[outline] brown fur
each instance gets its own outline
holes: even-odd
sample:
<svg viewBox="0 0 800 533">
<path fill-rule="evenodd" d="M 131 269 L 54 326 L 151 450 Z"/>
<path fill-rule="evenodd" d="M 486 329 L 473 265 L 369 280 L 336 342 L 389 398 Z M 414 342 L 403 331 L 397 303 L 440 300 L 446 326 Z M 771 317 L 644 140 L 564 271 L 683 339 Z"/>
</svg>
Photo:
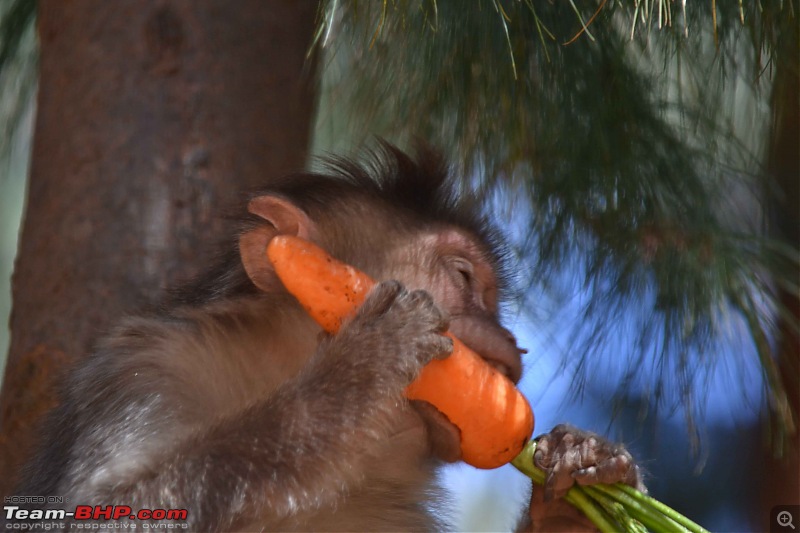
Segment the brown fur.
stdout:
<svg viewBox="0 0 800 533">
<path fill-rule="evenodd" d="M 432 358 L 447 356 L 453 344 L 440 334 L 450 326 L 465 343 L 516 381 L 521 374 L 520 353 L 513 336 L 498 323 L 500 300 L 505 292 L 502 246 L 470 199 L 457 199 L 440 159 L 425 151 L 417 163 L 392 147 L 383 146 L 376 158 L 363 166 L 337 159 L 331 175 L 299 174 L 251 197 L 235 248 L 226 250 L 205 277 L 173 296 L 159 313 L 125 319 L 73 373 L 64 388 L 62 405 L 50 416 L 38 456 L 28 467 L 19 495 L 67 495 L 74 504 L 189 509 L 188 525 L 194 531 L 406 531 L 447 529 L 442 493 L 436 482 L 436 466 L 443 460 L 458 460 L 458 431 L 434 410 L 413 408 L 403 397 L 403 390 Z M 309 238 L 379 280 L 399 279 L 378 284 L 356 315 L 334 337 L 324 336 L 279 282 L 262 252 L 271 238 L 284 232 Z M 557 457 L 553 469 L 570 473 Z"/>
</svg>

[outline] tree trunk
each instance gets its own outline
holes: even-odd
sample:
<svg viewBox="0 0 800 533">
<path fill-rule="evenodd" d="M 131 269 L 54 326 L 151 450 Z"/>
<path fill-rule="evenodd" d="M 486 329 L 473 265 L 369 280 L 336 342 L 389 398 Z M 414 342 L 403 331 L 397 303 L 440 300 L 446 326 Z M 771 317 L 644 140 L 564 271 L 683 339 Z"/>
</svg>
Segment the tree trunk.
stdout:
<svg viewBox="0 0 800 533">
<path fill-rule="evenodd" d="M 53 384 L 64 363 L 81 358 L 110 323 L 128 311 L 153 303 L 163 288 L 200 270 L 208 243 L 221 238 L 220 210 L 229 207 L 243 187 L 252 187 L 269 177 L 304 167 L 313 108 L 312 93 L 305 57 L 313 32 L 316 1 L 138 0 L 52 0 L 40 2 L 38 23 L 41 45 L 41 71 L 27 208 L 14 276 L 11 343 L 0 408 L 0 494 L 10 494 L 16 467 L 35 443 L 34 423 L 54 403 Z"/>
<path fill-rule="evenodd" d="M 774 84 L 772 105 L 774 120 L 768 166 L 771 175 L 778 190 L 778 201 L 773 207 L 775 236 L 784 240 L 796 250 L 800 250 L 800 158 L 797 151 L 800 146 L 800 76 L 797 69 L 800 64 L 800 32 L 795 24 L 795 31 L 788 34 L 783 47 L 777 56 L 782 60 L 778 65 Z M 776 437 L 784 447 L 780 456 L 769 455 L 766 459 L 766 467 L 762 484 L 763 489 L 762 512 L 765 521 L 770 519 L 770 509 L 776 505 L 800 505 L 800 442 L 797 431 L 786 439 L 782 434 Z M 780 297 L 791 318 L 783 317 L 779 320 L 778 361 L 784 386 L 793 409 L 795 428 L 800 421 L 800 338 L 790 322 L 800 323 L 800 302 L 796 291 L 781 290 Z M 775 524 L 762 522 L 766 531 Z M 795 279 L 800 279 L 800 272 L 796 272 Z"/>
</svg>

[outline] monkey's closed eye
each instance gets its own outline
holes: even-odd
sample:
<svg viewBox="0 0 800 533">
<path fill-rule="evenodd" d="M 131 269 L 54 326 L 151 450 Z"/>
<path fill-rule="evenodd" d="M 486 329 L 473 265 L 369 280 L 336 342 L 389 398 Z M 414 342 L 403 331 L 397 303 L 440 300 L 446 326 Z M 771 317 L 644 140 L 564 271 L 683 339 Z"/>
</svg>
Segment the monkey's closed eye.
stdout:
<svg viewBox="0 0 800 533">
<path fill-rule="evenodd" d="M 455 273 L 457 273 L 464 285 L 464 288 L 471 289 L 475 282 L 475 272 L 473 264 L 466 259 L 459 257 L 454 257 L 451 261 L 451 267 Z"/>
<path fill-rule="evenodd" d="M 473 262 L 461 256 L 454 256 L 450 258 L 448 266 L 455 284 L 460 289 L 467 299 L 482 308 L 487 310 L 496 311 L 497 304 L 496 299 L 496 290 L 492 283 L 488 283 L 481 275 Z"/>
</svg>

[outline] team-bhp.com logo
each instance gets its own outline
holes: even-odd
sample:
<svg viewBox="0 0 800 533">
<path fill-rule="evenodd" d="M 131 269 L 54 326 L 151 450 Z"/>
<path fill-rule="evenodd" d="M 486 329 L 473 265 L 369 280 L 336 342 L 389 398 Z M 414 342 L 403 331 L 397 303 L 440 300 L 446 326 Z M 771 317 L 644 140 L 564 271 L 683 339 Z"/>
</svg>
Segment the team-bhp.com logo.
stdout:
<svg viewBox="0 0 800 533">
<path fill-rule="evenodd" d="M 4 505 L 4 516 L 7 529 L 26 531 L 61 529 L 135 529 L 137 525 L 143 529 L 185 529 L 189 511 L 185 509 L 144 509 L 134 510 L 129 506 L 122 505 L 114 506 L 101 506 L 79 505 L 72 511 L 57 508 L 41 509 L 22 508 L 18 505 Z M 136 519 L 136 523 L 128 522 Z"/>
</svg>

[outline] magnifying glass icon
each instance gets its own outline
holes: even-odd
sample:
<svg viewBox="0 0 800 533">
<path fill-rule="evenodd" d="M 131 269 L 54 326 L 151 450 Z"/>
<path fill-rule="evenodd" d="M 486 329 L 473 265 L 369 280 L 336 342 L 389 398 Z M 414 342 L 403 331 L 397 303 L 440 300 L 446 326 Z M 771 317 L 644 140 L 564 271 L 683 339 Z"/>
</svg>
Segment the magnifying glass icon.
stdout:
<svg viewBox="0 0 800 533">
<path fill-rule="evenodd" d="M 788 511 L 782 511 L 777 514 L 776 520 L 778 524 L 783 527 L 787 526 L 794 530 L 795 530 L 795 526 L 793 524 L 793 518 L 792 514 Z"/>
</svg>

